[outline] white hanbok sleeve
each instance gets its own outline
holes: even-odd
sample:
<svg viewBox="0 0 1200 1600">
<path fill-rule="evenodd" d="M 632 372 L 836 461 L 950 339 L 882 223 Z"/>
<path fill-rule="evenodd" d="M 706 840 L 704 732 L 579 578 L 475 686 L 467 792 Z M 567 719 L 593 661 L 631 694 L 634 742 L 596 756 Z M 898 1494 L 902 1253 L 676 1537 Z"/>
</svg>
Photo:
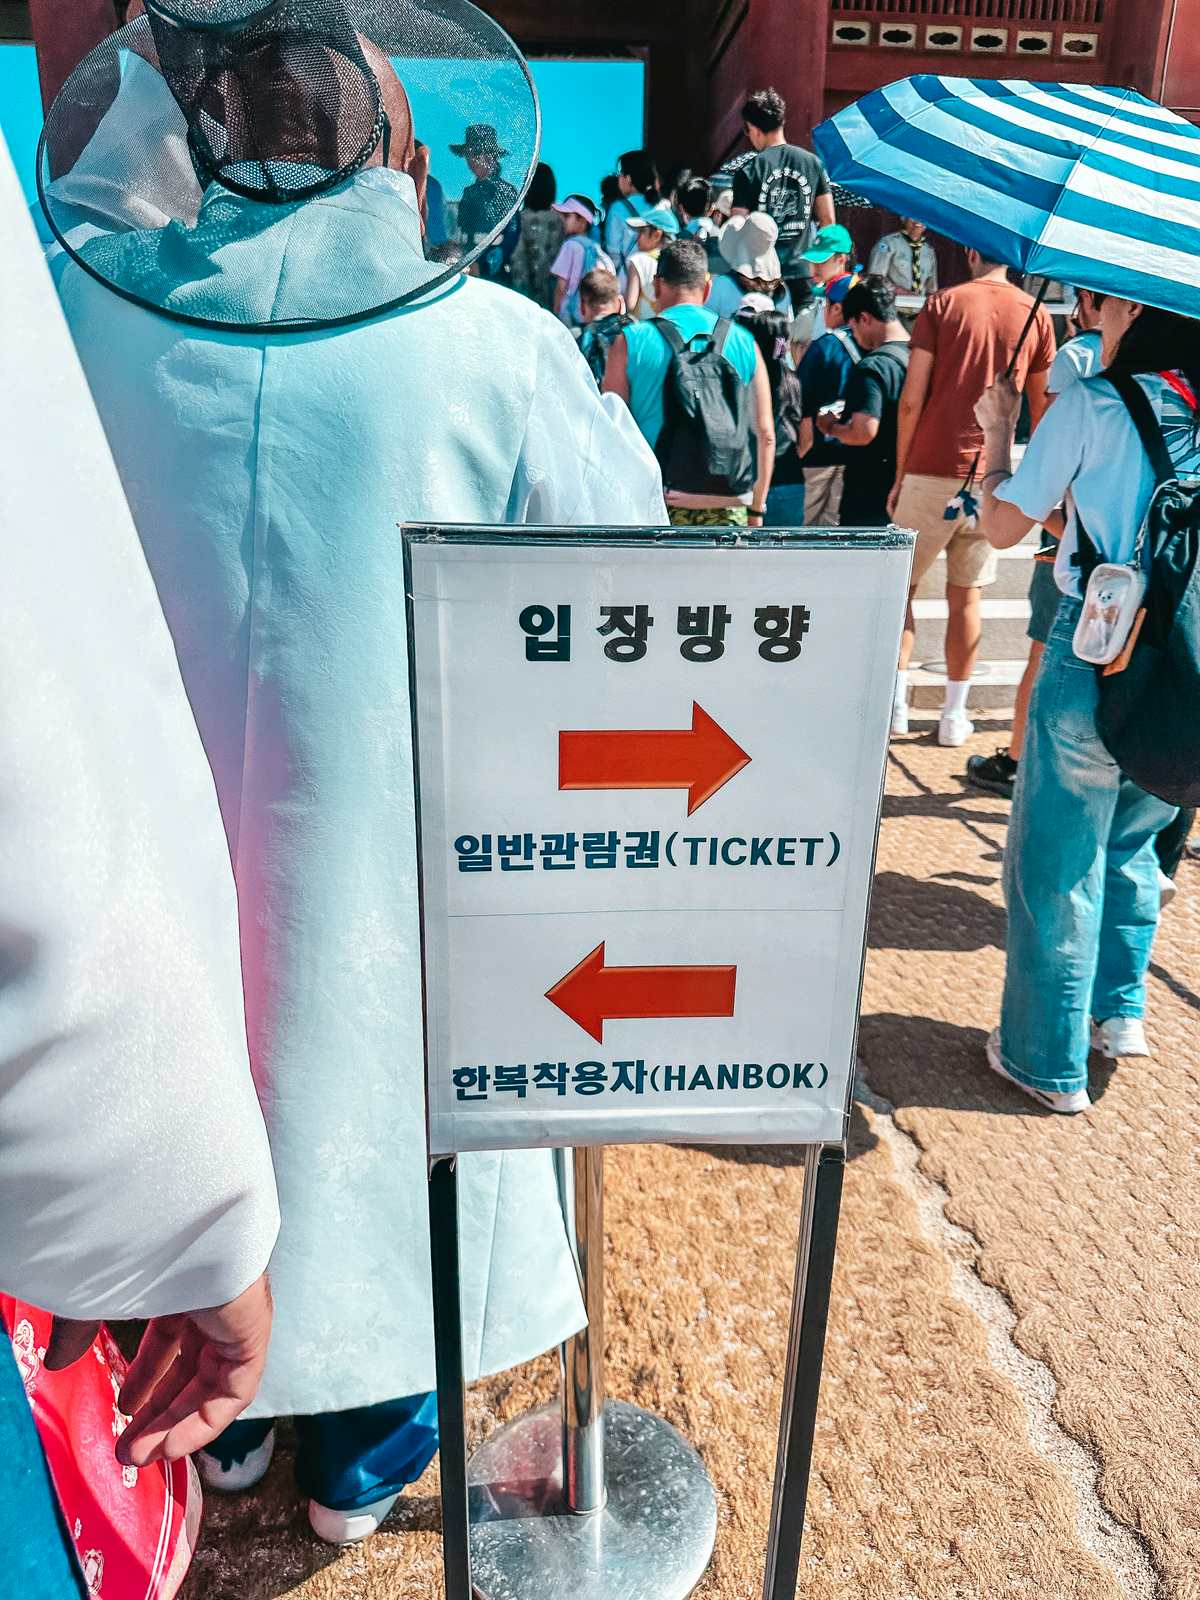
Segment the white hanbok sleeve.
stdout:
<svg viewBox="0 0 1200 1600">
<path fill-rule="evenodd" d="M 222 1303 L 244 1290 L 266 1267 L 279 1228 L 274 1176 L 245 1043 L 235 892 L 216 797 L 153 584 L 5 146 L 0 137 L 0 536 L 4 542 L 0 592 L 0 1289 L 59 1314 L 81 1317 L 151 1316 Z"/>
<path fill-rule="evenodd" d="M 541 316 L 535 392 L 511 493 L 507 520 L 518 523 L 558 526 L 663 526 L 668 523 L 659 465 L 624 402 L 614 395 L 601 395 L 573 336 L 556 318 Z"/>
</svg>

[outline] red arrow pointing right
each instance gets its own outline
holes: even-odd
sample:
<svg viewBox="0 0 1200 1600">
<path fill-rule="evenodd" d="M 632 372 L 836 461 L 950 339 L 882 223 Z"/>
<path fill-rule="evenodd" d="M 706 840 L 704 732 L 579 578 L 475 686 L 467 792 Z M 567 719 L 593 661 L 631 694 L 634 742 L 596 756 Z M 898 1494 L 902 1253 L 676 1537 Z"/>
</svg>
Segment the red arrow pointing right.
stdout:
<svg viewBox="0 0 1200 1600">
<path fill-rule="evenodd" d="M 605 967 L 605 946 L 603 942 L 546 993 L 546 997 L 601 1044 L 605 1020 L 698 1017 L 732 1017 L 734 1011 L 737 966 L 677 966 Z"/>
<path fill-rule="evenodd" d="M 689 816 L 748 763 L 752 758 L 694 701 L 691 730 L 562 730 L 559 736 L 559 790 L 640 789 L 680 788 L 688 790 Z"/>
</svg>

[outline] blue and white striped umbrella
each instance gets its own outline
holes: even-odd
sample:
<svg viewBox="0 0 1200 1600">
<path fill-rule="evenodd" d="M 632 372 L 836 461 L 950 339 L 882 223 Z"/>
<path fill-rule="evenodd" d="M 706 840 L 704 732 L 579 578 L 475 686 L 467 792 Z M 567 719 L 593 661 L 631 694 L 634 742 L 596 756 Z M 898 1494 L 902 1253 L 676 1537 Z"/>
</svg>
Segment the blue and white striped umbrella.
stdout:
<svg viewBox="0 0 1200 1600">
<path fill-rule="evenodd" d="M 872 92 L 820 125 L 813 137 L 832 178 L 882 206 L 926 222 L 933 229 L 1016 269 L 1200 317 L 1200 129 L 1130 89 L 1014 80 L 967 79 L 920 74 Z"/>
</svg>

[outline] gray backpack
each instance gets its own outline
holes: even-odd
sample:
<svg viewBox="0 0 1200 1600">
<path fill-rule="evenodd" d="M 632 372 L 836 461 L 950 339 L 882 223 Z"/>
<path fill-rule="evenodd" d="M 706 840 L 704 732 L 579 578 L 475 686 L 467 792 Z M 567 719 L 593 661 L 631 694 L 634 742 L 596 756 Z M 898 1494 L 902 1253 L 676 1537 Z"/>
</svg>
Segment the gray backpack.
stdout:
<svg viewBox="0 0 1200 1600">
<path fill-rule="evenodd" d="M 750 425 L 750 388 L 723 352 L 733 327 L 727 318 L 720 318 L 711 332 L 702 332 L 685 341 L 676 325 L 669 318 L 655 318 L 653 325 L 671 348 L 671 359 L 664 382 L 664 423 L 656 448 L 666 490 L 717 497 L 740 497 L 753 487 L 756 477 Z"/>
</svg>

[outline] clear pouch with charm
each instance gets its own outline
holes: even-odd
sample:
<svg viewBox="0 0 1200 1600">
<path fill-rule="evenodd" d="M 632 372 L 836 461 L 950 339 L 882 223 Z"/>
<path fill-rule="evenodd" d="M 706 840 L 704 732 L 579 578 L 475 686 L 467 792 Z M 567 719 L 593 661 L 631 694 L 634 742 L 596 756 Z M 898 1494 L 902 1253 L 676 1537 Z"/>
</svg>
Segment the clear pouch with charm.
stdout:
<svg viewBox="0 0 1200 1600">
<path fill-rule="evenodd" d="M 1124 650 L 1142 605 L 1147 586 L 1146 574 L 1140 566 L 1105 562 L 1097 565 L 1091 572 L 1084 595 L 1081 613 L 1074 636 L 1073 649 L 1077 658 L 1094 666 L 1107 666 L 1116 660 Z"/>
</svg>

